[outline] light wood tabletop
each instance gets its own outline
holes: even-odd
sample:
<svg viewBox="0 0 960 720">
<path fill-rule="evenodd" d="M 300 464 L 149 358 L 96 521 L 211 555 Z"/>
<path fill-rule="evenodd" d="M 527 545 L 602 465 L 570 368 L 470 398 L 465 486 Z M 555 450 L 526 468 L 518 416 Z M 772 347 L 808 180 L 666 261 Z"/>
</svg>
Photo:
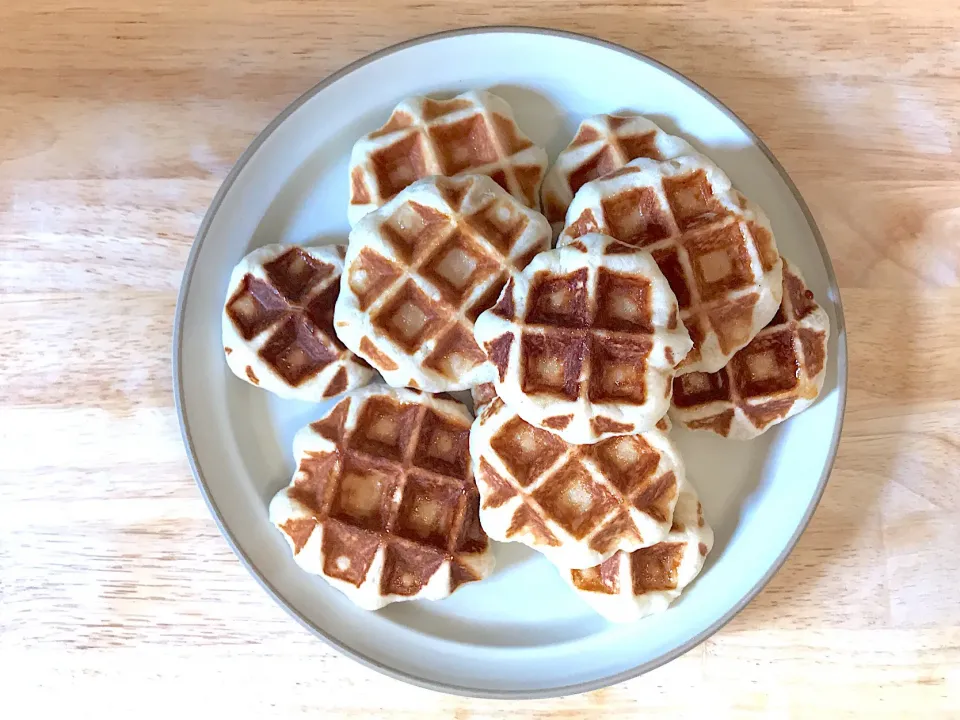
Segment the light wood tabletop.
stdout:
<svg viewBox="0 0 960 720">
<path fill-rule="evenodd" d="M 5 0 L 0 6 L 0 327 L 12 342 L 0 344 L 0 715 L 6 717 L 286 717 L 564 717 L 662 714 L 666 716 L 960 716 L 960 219 L 960 12 L 955 3 L 929 0 L 783 0 L 755 5 L 730 0 L 640 3 L 585 0 L 428 2 L 267 0 Z M 181 273 L 202 215 L 232 164 L 254 137 L 283 107 L 320 78 L 367 53 L 420 34 L 460 26 L 507 23 L 538 25 L 584 32 L 640 50 L 684 73 L 725 102 L 764 139 L 797 183 L 821 226 L 840 280 L 850 343 L 849 401 L 839 456 L 823 501 L 793 554 L 771 584 L 726 628 L 682 658 L 645 676 L 609 689 L 565 699 L 510 703 L 450 697 L 400 684 L 343 658 L 300 627 L 257 586 L 223 540 L 194 483 L 181 442 L 171 389 L 171 330 Z"/>
</svg>

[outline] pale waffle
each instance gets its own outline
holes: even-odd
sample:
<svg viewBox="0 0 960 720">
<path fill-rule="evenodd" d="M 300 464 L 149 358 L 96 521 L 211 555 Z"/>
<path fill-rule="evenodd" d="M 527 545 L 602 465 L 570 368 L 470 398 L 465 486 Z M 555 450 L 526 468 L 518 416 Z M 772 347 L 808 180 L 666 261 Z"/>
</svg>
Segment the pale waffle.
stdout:
<svg viewBox="0 0 960 720">
<path fill-rule="evenodd" d="M 486 533 L 495 540 L 521 542 L 541 552 L 558 566 L 585 568 L 599 564 L 619 550 L 631 551 L 662 541 L 670 529 L 678 493 L 685 481 L 683 464 L 672 442 L 658 429 L 641 435 L 619 436 L 590 445 L 574 445 L 549 432 L 526 423 L 498 398 L 486 405 L 471 428 L 470 443 L 475 476 L 481 496 L 480 520 Z"/>
<path fill-rule="evenodd" d="M 463 405 L 455 401 L 377 384 L 347 394 L 322 418 L 299 431 L 294 440 L 294 454 L 298 467 L 290 485 L 276 495 L 270 505 L 270 518 L 287 539 L 300 568 L 322 576 L 362 608 L 375 609 L 395 601 L 444 598 L 465 583 L 479 580 L 491 573 L 494 562 L 490 544 L 478 521 L 479 496 L 473 477 L 468 449 L 471 416 Z"/>
<path fill-rule="evenodd" d="M 526 422 L 551 431 L 570 443 L 592 443 L 616 435 L 634 434 L 653 429 L 669 409 L 675 368 L 693 345 L 679 318 L 679 308 L 673 292 L 650 254 L 602 235 L 590 233 L 561 248 L 539 254 L 504 289 L 496 305 L 476 319 L 475 337 L 497 369 L 494 380 L 497 394 Z"/>
<path fill-rule="evenodd" d="M 714 534 L 711 528 L 704 520 L 701 506 L 695 491 L 688 483 L 681 491 L 674 513 L 671 531 L 662 542 L 630 553 L 619 552 L 597 566 L 580 570 L 561 569 L 561 573 L 579 595 L 601 615 L 613 622 L 631 622 L 664 611 L 700 573 L 707 555 L 713 547 Z"/>
<path fill-rule="evenodd" d="M 539 190 L 548 162 L 545 150 L 537 146 L 518 128 L 509 104 L 501 98 L 485 91 L 471 91 L 449 100 L 436 100 L 426 97 L 415 97 L 405 100 L 396 107 L 385 125 L 358 141 L 353 148 L 350 165 L 350 198 L 348 208 L 348 218 L 352 227 L 366 214 L 384 204 L 415 181 L 431 175 L 455 176 L 469 173 L 486 174 L 527 207 L 539 209 Z"/>
<path fill-rule="evenodd" d="M 378 369 L 390 385 L 413 387 L 431 392 L 463 390 L 492 379 L 493 370 L 474 338 L 474 322 L 478 315 L 493 305 L 507 281 L 518 274 L 535 255 L 551 246 L 551 230 L 542 215 L 521 205 L 485 175 L 470 175 L 459 178 L 431 178 L 415 183 L 383 207 L 365 217 L 351 233 L 343 282 L 335 313 L 335 328 L 343 343 Z"/>
<path fill-rule="evenodd" d="M 713 372 L 719 370 L 771 320 L 779 306 L 782 290 L 782 264 L 767 216 L 732 188 L 728 177 L 706 157 L 693 155 L 660 162 L 643 158 L 635 160 L 611 174 L 581 186 L 568 212 L 569 223 L 557 242 L 561 247 L 590 232 L 602 232 L 626 243 L 650 251 L 675 293 L 681 307 L 681 318 L 695 345 L 678 368 L 678 374 L 696 371 Z"/>
<path fill-rule="evenodd" d="M 691 373 L 675 379 L 672 417 L 690 429 L 710 430 L 724 437 L 749 440 L 810 406 L 817 398 L 822 388 L 826 371 L 827 347 L 830 329 L 828 315 L 817 303 L 797 268 L 784 259 L 782 303 L 775 317 L 748 345 L 737 353 L 726 367 L 715 373 Z"/>
<path fill-rule="evenodd" d="M 629 162 L 642 157 L 657 160 L 664 160 L 695 153 L 694 148 L 684 140 L 668 134 L 647 118 L 635 114 L 624 113 L 594 115 L 581 123 L 573 140 L 559 155 L 544 179 L 541 193 L 543 210 L 546 217 L 558 230 L 562 228 L 569 206 L 578 190 L 585 184 L 621 168 Z"/>
<path fill-rule="evenodd" d="M 317 402 L 366 384 L 373 378 L 373 370 L 340 342 L 333 330 L 333 310 L 339 291 L 345 248 L 341 246 L 305 247 L 286 245 L 267 245 L 247 255 L 232 272 L 222 319 L 222 342 L 228 366 L 240 379 L 284 397 Z"/>
</svg>

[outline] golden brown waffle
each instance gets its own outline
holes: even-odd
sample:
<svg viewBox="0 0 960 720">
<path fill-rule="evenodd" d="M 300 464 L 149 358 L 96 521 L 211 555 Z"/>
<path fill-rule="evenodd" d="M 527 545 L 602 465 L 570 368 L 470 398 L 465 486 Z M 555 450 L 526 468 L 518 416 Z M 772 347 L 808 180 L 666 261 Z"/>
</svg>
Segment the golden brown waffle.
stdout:
<svg viewBox="0 0 960 720">
<path fill-rule="evenodd" d="M 497 369 L 495 380 L 497 394 L 525 421 L 551 431 L 570 443 L 592 443 L 611 436 L 633 434 L 653 429 L 669 408 L 675 368 L 692 346 L 690 338 L 680 321 L 676 297 L 651 255 L 597 233 L 581 237 L 565 247 L 539 254 L 503 291 L 496 305 L 476 319 L 475 336 Z"/>
<path fill-rule="evenodd" d="M 779 306 L 782 289 L 782 265 L 770 225 L 764 214 L 733 189 L 728 178 L 706 157 L 694 155 L 661 162 L 641 158 L 601 179 L 586 183 L 578 192 L 569 210 L 570 223 L 563 231 L 557 244 L 561 247 L 590 232 L 601 232 L 651 253 L 670 284 L 680 304 L 682 320 L 695 345 L 678 368 L 678 374 L 695 371 L 714 372 L 724 367 L 736 351 L 745 346 L 771 319 Z"/>
<path fill-rule="evenodd" d="M 333 310 L 339 291 L 345 249 L 342 245 L 310 248 L 286 245 L 269 245 L 252 252 L 232 272 L 222 320 L 222 339 L 228 367 L 241 379 L 284 397 L 318 401 L 366 384 L 373 376 L 373 370 L 340 342 L 333 330 Z"/>
<path fill-rule="evenodd" d="M 775 317 L 748 345 L 737 353 L 726 367 L 715 373 L 691 373 L 675 379 L 672 417 L 689 428 L 707 430 L 732 439 L 750 439 L 810 406 L 821 392 L 826 370 L 829 317 L 816 302 L 799 271 L 784 259 L 782 304 Z"/>
<path fill-rule="evenodd" d="M 662 541 L 670 529 L 678 493 L 684 482 L 684 468 L 678 453 L 666 435 L 656 429 L 642 435 L 620 436 L 589 445 L 572 445 L 549 432 L 526 423 L 498 398 L 486 406 L 472 426 L 470 440 L 474 471 L 482 500 L 480 512 L 482 527 L 495 540 L 521 542 L 543 553 L 560 567 L 592 567 L 620 550 L 630 551 Z"/>
<path fill-rule="evenodd" d="M 654 123 L 641 115 L 623 113 L 591 116 L 581 123 L 573 140 L 559 155 L 544 179 L 541 195 L 544 214 L 555 227 L 562 228 L 567 210 L 577 191 L 585 184 L 621 168 L 629 162 L 638 158 L 664 160 L 694 153 L 695 149 L 684 140 L 666 133 Z"/>
<path fill-rule="evenodd" d="M 415 181 L 431 175 L 454 176 L 472 173 L 487 175 L 527 207 L 539 209 L 539 188 L 548 163 L 545 149 L 536 146 L 517 128 L 511 107 L 502 99 L 485 91 L 472 91 L 448 100 L 436 100 L 425 97 L 414 97 L 399 103 L 384 126 L 358 141 L 353 149 L 350 166 L 351 191 L 348 212 L 350 224 L 355 226 L 361 217 L 385 203 Z"/>
<path fill-rule="evenodd" d="M 482 579 L 490 573 L 494 563 L 488 539 L 481 528 L 478 515 L 479 497 L 473 478 L 468 448 L 471 417 L 463 405 L 455 401 L 376 384 L 346 395 L 324 417 L 301 430 L 294 439 L 294 454 L 298 467 L 290 485 L 275 496 L 270 506 L 270 518 L 290 543 L 296 562 L 305 570 L 322 576 L 362 607 L 373 610 L 395 601 L 444 598 L 463 584 Z"/>
<path fill-rule="evenodd" d="M 344 280 L 335 313 L 335 329 L 344 344 L 376 367 L 390 385 L 413 387 L 431 392 L 463 390 L 492 379 L 493 372 L 473 335 L 476 316 L 493 305 L 508 279 L 518 274 L 535 255 L 549 247 L 551 235 L 548 223 L 540 214 L 521 205 L 486 176 L 470 175 L 459 178 L 432 178 L 415 183 L 383 207 L 365 217 L 351 233 Z"/>
<path fill-rule="evenodd" d="M 670 532 L 662 542 L 630 553 L 620 552 L 597 566 L 581 570 L 561 570 L 562 574 L 578 594 L 600 614 L 614 622 L 632 622 L 649 615 L 664 611 L 699 574 L 714 541 L 713 531 L 704 520 L 701 506 L 696 493 L 688 483 L 682 490 L 676 505 Z"/>
</svg>

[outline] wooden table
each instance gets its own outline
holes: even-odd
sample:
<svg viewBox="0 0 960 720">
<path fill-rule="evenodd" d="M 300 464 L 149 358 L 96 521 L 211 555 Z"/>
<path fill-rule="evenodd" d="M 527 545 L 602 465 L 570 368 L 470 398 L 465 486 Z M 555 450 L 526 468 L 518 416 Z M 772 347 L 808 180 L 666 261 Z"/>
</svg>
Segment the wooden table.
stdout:
<svg viewBox="0 0 960 720">
<path fill-rule="evenodd" d="M 10 341 L 0 345 L 0 717 L 198 717 L 273 717 L 333 711 L 354 717 L 511 717 L 665 713 L 688 714 L 960 716 L 960 124 L 960 12 L 952 2 L 778 0 L 758 8 L 730 0 L 636 4 L 594 0 L 394 3 L 379 0 L 327 3 L 299 0 L 6 0 L 0 4 L 0 330 Z M 181 271 L 203 212 L 232 163 L 261 128 L 298 94 L 341 65 L 401 39 L 458 25 L 519 22 L 582 31 L 642 50 L 693 78 L 730 106 L 764 139 L 793 176 L 822 227 L 840 279 L 850 338 L 850 394 L 840 454 L 823 502 L 793 555 L 771 585 L 727 628 L 681 659 L 642 678 L 586 696 L 524 704 L 451 698 L 394 682 L 339 656 L 300 628 L 255 585 L 222 539 L 194 485 L 182 447 L 171 394 L 170 335 Z"/>
</svg>

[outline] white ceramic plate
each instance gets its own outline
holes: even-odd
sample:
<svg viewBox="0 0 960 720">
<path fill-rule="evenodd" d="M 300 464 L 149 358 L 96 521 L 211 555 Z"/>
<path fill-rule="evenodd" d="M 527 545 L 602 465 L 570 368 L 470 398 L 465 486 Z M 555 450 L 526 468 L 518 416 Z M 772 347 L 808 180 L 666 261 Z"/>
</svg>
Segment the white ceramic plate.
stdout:
<svg viewBox="0 0 960 720">
<path fill-rule="evenodd" d="M 696 85 L 652 60 L 611 44 L 566 33 L 520 28 L 487 28 L 430 36 L 387 49 L 343 69 L 302 96 L 257 138 L 228 176 L 202 224 L 187 265 L 177 309 L 174 352 L 175 391 L 185 443 L 202 492 L 234 550 L 270 594 L 305 625 L 350 656 L 398 678 L 440 690 L 480 696 L 549 696 L 593 689 L 635 676 L 678 656 L 720 628 L 756 594 L 783 563 L 809 519 L 825 487 L 839 438 L 846 384 L 845 332 L 836 281 L 818 229 L 789 178 L 762 143 L 728 110 Z M 396 103 L 409 95 L 460 92 L 487 87 L 511 102 L 521 128 L 555 157 L 586 115 L 623 109 L 638 110 L 712 157 L 746 195 L 760 204 L 771 218 L 781 252 L 799 266 L 833 323 L 824 395 L 812 408 L 751 443 L 736 443 L 704 433 L 674 432 L 717 538 L 703 574 L 667 613 L 626 627 L 609 625 L 572 594 L 546 560 L 518 544 L 497 545 L 498 568 L 489 580 L 464 587 L 448 599 L 397 604 L 375 613 L 362 612 L 318 578 L 304 574 L 293 562 L 286 542 L 267 520 L 267 504 L 292 475 L 291 439 L 294 431 L 322 413 L 323 406 L 280 400 L 233 377 L 225 365 L 220 339 L 221 310 L 231 269 L 248 251 L 267 243 L 346 242 L 347 161 L 353 141 L 383 123 Z"/>
</svg>

